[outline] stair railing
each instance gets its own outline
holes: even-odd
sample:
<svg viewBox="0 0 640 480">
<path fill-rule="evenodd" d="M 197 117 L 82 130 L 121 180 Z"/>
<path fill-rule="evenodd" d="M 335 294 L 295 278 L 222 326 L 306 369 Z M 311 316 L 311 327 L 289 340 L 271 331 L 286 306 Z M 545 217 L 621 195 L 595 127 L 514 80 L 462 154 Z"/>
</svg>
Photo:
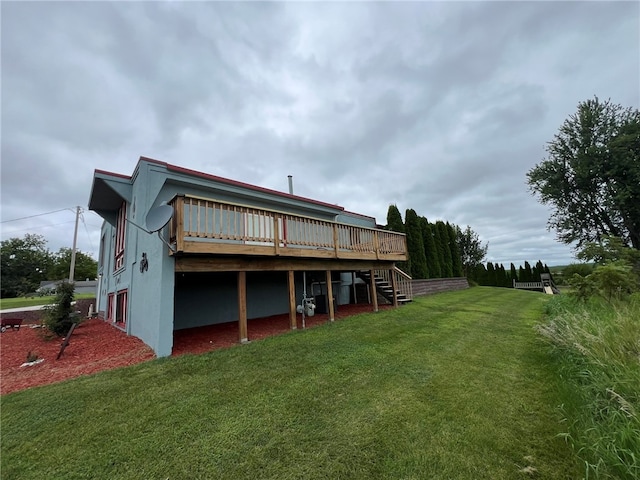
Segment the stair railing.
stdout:
<svg viewBox="0 0 640 480">
<path fill-rule="evenodd" d="M 412 300 L 413 298 L 412 281 L 412 277 L 397 267 L 394 267 L 393 271 L 392 271 L 395 278 L 395 284 L 398 292 L 404 295 L 407 299 Z M 390 285 L 394 285 L 394 282 L 390 275 L 390 270 L 376 270 L 374 274 L 382 279 Z"/>
</svg>

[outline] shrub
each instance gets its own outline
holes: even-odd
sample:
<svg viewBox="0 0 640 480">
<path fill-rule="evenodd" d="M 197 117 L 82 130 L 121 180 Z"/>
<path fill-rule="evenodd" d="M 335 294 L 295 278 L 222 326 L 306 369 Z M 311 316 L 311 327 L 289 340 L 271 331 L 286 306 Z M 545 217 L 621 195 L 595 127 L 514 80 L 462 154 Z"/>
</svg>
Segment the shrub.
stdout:
<svg viewBox="0 0 640 480">
<path fill-rule="evenodd" d="M 563 435 L 571 441 L 587 468 L 586 477 L 632 479 L 640 478 L 640 374 L 640 321 L 640 304 L 635 293 L 630 302 L 613 305 L 597 297 L 581 302 L 566 296 L 551 299 L 546 308 L 549 319 L 548 323 L 538 326 L 538 331 L 552 345 L 560 376 L 565 379 L 566 397 L 562 409 L 569 430 Z"/>
<path fill-rule="evenodd" d="M 562 271 L 562 276 L 565 278 L 571 278 L 574 274 L 578 274 L 584 277 L 588 275 L 593 272 L 594 265 L 589 263 L 573 263 L 566 266 Z"/>
<path fill-rule="evenodd" d="M 47 329 L 56 335 L 63 336 L 68 332 L 72 324 L 79 320 L 79 315 L 72 310 L 72 305 L 74 298 L 74 284 L 69 282 L 61 282 L 57 288 L 56 298 L 54 303 L 45 307 L 44 318 L 44 324 Z"/>
</svg>

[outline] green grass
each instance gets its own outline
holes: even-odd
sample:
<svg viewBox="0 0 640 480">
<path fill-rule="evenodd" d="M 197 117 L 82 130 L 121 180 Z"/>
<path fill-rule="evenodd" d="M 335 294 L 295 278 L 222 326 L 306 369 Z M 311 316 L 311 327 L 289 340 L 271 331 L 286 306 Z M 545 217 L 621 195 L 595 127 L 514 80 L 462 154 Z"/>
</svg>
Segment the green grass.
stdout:
<svg viewBox="0 0 640 480">
<path fill-rule="evenodd" d="M 586 466 L 589 476 L 597 478 L 638 479 L 640 474 L 640 295 L 637 300 L 615 306 L 594 298 L 587 305 L 568 297 L 556 298 L 547 305 L 549 322 L 540 327 L 540 331 L 554 347 L 558 371 L 565 380 L 563 391 L 563 409 L 567 425 L 566 437 L 572 442 Z"/>
<path fill-rule="evenodd" d="M 62 383 L 7 395 L 2 398 L 2 479 L 214 479 L 454 479 L 581 478 L 581 468 L 567 443 L 560 437 L 559 386 L 547 348 L 532 327 L 540 319 L 547 297 L 539 293 L 497 288 L 481 287 L 421 298 L 402 308 L 354 317 L 305 331 L 299 331 L 204 355 L 163 359 Z"/>
<path fill-rule="evenodd" d="M 47 305 L 53 303 L 56 297 L 52 295 L 50 296 L 22 297 L 14 298 L 6 298 L 0 299 L 0 309 L 8 309 L 41 305 Z M 77 294 L 74 296 L 76 300 L 79 299 L 94 298 L 96 294 L 90 293 L 86 294 Z"/>
</svg>

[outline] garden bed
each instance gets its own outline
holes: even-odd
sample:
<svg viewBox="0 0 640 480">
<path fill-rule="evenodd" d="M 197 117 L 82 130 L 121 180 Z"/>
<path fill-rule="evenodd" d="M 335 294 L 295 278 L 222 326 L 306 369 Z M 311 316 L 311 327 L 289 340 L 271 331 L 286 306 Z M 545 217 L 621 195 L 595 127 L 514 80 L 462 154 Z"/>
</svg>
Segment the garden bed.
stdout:
<svg viewBox="0 0 640 480">
<path fill-rule="evenodd" d="M 0 335 L 0 395 L 41 385 L 49 384 L 102 371 L 135 364 L 155 358 L 153 350 L 136 337 L 129 336 L 114 326 L 98 319 L 91 319 L 80 324 L 75 330 L 61 358 L 56 360 L 62 342 L 61 338 L 45 339 L 46 330 L 23 324 L 19 330 L 10 330 Z M 221 324 L 175 331 L 172 355 L 198 354 L 221 348 L 227 348 L 238 344 L 238 322 L 231 322 Z M 248 321 L 248 336 L 252 341 L 289 331 L 289 315 L 285 314 Z M 372 307 L 368 304 L 338 306 L 335 318 L 339 319 L 360 313 L 371 312 Z M 319 314 L 306 319 L 306 328 L 328 322 L 328 314 Z M 22 367 L 29 353 L 44 361 L 35 365 Z M 298 329 L 302 328 L 301 316 L 298 315 Z M 380 309 L 391 308 L 381 304 Z M 14 312 L 13 317 L 22 316 Z"/>
<path fill-rule="evenodd" d="M 56 360 L 62 340 L 57 337 L 46 339 L 46 330 L 28 325 L 24 325 L 18 330 L 9 330 L 0 335 L 1 348 L 0 363 L 0 395 L 40 385 L 53 383 L 106 370 L 135 364 L 155 357 L 153 351 L 136 337 L 129 336 L 111 325 L 96 319 L 82 322 L 75 330 L 61 358 Z M 45 360 L 35 365 L 20 367 L 26 361 L 29 353 L 34 357 Z"/>
</svg>

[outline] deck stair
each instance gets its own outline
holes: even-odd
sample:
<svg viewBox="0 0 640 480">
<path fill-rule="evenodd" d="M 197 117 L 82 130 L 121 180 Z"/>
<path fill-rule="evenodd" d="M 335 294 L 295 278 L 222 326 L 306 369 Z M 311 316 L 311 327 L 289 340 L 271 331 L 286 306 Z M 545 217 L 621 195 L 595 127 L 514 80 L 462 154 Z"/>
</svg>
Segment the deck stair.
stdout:
<svg viewBox="0 0 640 480">
<path fill-rule="evenodd" d="M 388 278 L 388 276 L 377 270 L 374 274 L 374 280 L 377 292 L 388 301 L 393 304 L 394 297 L 392 284 Z M 408 303 L 412 301 L 412 296 L 410 291 L 401 292 L 401 289 L 397 289 L 396 292 L 398 304 L 400 305 Z M 362 279 L 369 285 L 371 281 L 371 276 L 370 271 L 362 271 L 357 272 L 357 276 Z"/>
</svg>

